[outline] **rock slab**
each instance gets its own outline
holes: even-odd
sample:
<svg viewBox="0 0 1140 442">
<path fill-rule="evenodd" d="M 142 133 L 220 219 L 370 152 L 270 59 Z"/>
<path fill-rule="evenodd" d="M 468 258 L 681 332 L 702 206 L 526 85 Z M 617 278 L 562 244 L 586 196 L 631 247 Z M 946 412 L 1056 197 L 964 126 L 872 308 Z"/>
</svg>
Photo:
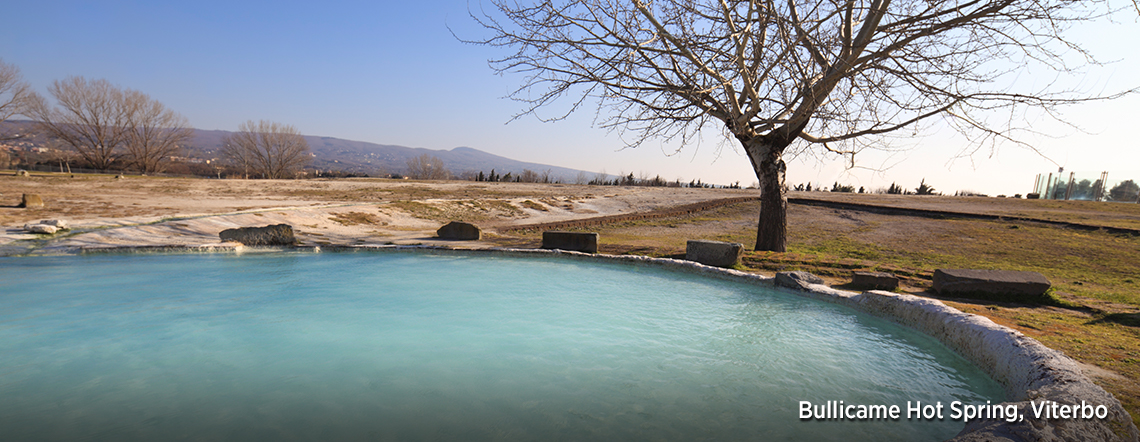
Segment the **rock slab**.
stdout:
<svg viewBox="0 0 1140 442">
<path fill-rule="evenodd" d="M 899 282 L 899 278 L 893 274 L 881 272 L 865 272 L 855 271 L 852 277 L 852 285 L 863 289 L 882 290 L 894 290 L 898 288 Z"/>
<path fill-rule="evenodd" d="M 1052 285 L 1042 274 L 1036 272 L 1022 271 L 967 269 L 937 269 L 933 275 L 933 287 L 936 292 L 945 295 L 1010 295 L 1031 297 L 1043 295 Z"/>
<path fill-rule="evenodd" d="M 23 229 L 27 232 L 31 233 L 48 234 L 53 234 L 57 232 L 59 228 L 50 225 L 40 224 L 24 224 Z"/>
<path fill-rule="evenodd" d="M 287 224 L 280 224 L 261 227 L 247 227 L 223 230 L 219 234 L 221 240 L 227 242 L 238 242 L 244 245 L 251 246 L 273 246 L 294 245 L 296 241 L 292 227 Z"/>
<path fill-rule="evenodd" d="M 593 232 L 543 231 L 542 249 L 554 249 L 574 251 L 589 253 L 597 253 L 598 249 L 598 234 Z"/>
<path fill-rule="evenodd" d="M 473 224 L 464 222 L 452 221 L 437 230 L 437 237 L 441 239 L 456 240 L 479 240 L 481 237 L 481 230 Z"/>
<path fill-rule="evenodd" d="M 44 203 L 42 198 L 37 194 L 23 194 L 21 202 L 18 207 L 23 208 L 40 208 L 44 207 Z"/>
<path fill-rule="evenodd" d="M 24 230 L 31 233 L 53 234 L 61 230 L 68 230 L 69 228 L 68 223 L 63 220 L 53 219 L 51 220 L 42 220 L 37 223 L 28 223 L 23 226 Z"/>
<path fill-rule="evenodd" d="M 805 271 L 790 271 L 786 272 L 778 272 L 775 276 L 775 285 L 802 290 L 809 290 L 811 284 L 823 284 L 824 282 L 822 278 Z"/>
<path fill-rule="evenodd" d="M 717 241 L 699 240 L 688 240 L 686 250 L 686 260 L 692 261 L 711 266 L 728 268 L 734 266 L 739 262 L 744 250 L 743 244 L 737 243 L 733 243 Z"/>
</svg>

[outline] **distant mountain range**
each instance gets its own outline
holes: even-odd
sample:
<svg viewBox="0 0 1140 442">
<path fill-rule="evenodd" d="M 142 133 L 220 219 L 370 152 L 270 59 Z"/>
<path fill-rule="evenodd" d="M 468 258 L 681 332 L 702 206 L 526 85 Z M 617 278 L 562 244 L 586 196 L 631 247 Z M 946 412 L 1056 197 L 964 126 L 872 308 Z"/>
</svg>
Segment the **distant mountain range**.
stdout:
<svg viewBox="0 0 1140 442">
<path fill-rule="evenodd" d="M 457 147 L 450 150 L 436 150 L 347 140 L 330 137 L 304 136 L 314 156 L 310 165 L 320 170 L 335 170 L 373 175 L 391 173 L 407 173 L 407 160 L 425 154 L 438 157 L 453 174 L 489 172 L 493 169 L 499 174 L 509 172 L 517 174 L 526 169 L 539 173 L 550 170 L 550 175 L 571 182 L 581 171 L 593 178 L 595 173 L 544 164 L 524 162 L 492 154 L 469 147 Z M 195 130 L 195 136 L 189 156 L 204 158 L 218 158 L 224 136 L 231 132 L 216 130 Z"/>
<path fill-rule="evenodd" d="M 313 168 L 364 174 L 373 176 L 392 173 L 403 174 L 407 173 L 407 160 L 425 154 L 438 157 L 455 176 L 467 173 L 490 172 L 493 168 L 499 175 L 509 172 L 516 174 L 529 170 L 541 174 L 549 169 L 551 178 L 559 178 L 563 181 L 573 182 L 580 172 L 592 179 L 596 173 L 550 165 L 520 161 L 492 154 L 469 147 L 459 147 L 449 150 L 436 150 L 347 140 L 330 137 L 304 136 L 314 156 L 310 164 Z M 193 140 L 184 155 L 189 158 L 204 159 L 219 158 L 223 138 L 232 132 L 217 130 L 195 130 Z M 7 121 L 0 124 L 0 134 L 30 133 L 35 125 L 29 121 Z M 42 136 L 33 136 L 20 140 L 40 146 L 46 145 L 47 139 Z"/>
</svg>

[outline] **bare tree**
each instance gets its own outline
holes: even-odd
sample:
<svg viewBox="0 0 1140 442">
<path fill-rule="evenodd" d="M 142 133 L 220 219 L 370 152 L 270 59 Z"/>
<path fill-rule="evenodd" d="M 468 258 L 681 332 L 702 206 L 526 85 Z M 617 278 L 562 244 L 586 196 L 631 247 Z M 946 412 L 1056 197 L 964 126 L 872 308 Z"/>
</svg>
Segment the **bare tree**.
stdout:
<svg viewBox="0 0 1140 442">
<path fill-rule="evenodd" d="M 34 94 L 29 85 L 23 81 L 19 69 L 13 65 L 7 64 L 0 60 L 0 123 L 16 115 L 25 113 Z M 0 140 L 11 139 L 3 134 L 0 134 Z"/>
<path fill-rule="evenodd" d="M 186 118 L 168 109 L 161 103 L 138 91 L 120 88 L 103 79 L 88 82 L 84 77 L 70 77 L 62 81 L 55 81 L 48 90 L 58 103 L 58 107 L 50 107 L 42 97 L 34 94 L 29 101 L 28 113 L 39 122 L 39 127 L 49 135 L 73 147 L 89 163 L 99 170 L 109 169 L 114 162 L 121 157 L 120 146 L 126 149 L 125 160 L 142 173 L 161 172 L 170 159 L 193 134 Z"/>
<path fill-rule="evenodd" d="M 570 97 L 568 110 L 549 119 L 561 119 L 582 106 L 597 103 L 601 126 L 630 133 L 633 147 L 649 139 L 692 141 L 705 127 L 718 130 L 741 143 L 758 178 L 762 193 L 756 250 L 786 251 L 786 191 L 784 154 L 831 153 L 847 156 L 851 162 L 862 148 L 886 145 L 884 137 L 903 128 L 914 129 L 935 117 L 948 122 L 974 142 L 972 150 L 1015 138 L 1023 111 L 1042 111 L 1052 115 L 1057 106 L 1118 95 L 1095 97 L 1049 85 L 1037 88 L 1014 79 L 1030 63 L 1074 73 L 1071 54 L 1095 65 L 1088 53 L 1061 36 L 1071 23 L 1094 19 L 1115 12 L 1105 1 L 1029 0 L 830 0 L 826 1 L 696 0 L 550 0 L 529 4 L 512 0 L 491 0 L 496 13 L 474 17 L 492 36 L 472 43 L 509 48 L 510 55 L 489 62 L 498 73 L 523 73 L 526 79 L 512 97 L 526 104 L 522 114 L 533 113 L 563 97 Z"/>
<path fill-rule="evenodd" d="M 237 132 L 226 136 L 223 140 L 222 154 L 235 165 L 243 168 L 248 177 L 250 171 L 263 178 L 274 179 L 294 178 L 300 169 L 310 161 L 309 145 L 300 132 L 293 126 L 262 120 L 256 123 L 251 120 L 241 124 Z"/>
<path fill-rule="evenodd" d="M 34 96 L 30 104 L 30 115 L 39 122 L 39 127 L 49 135 L 62 141 L 76 149 L 82 157 L 96 169 L 107 170 L 118 157 L 117 148 L 129 139 L 130 113 L 123 101 L 123 90 L 102 79 L 89 82 L 82 77 L 70 77 L 62 81 L 54 81 L 48 90 L 58 103 L 59 107 L 52 107 L 39 95 Z"/>
<path fill-rule="evenodd" d="M 527 183 L 537 183 L 542 181 L 538 173 L 528 169 L 524 169 L 523 172 L 518 175 L 518 179 L 522 182 Z"/>
<path fill-rule="evenodd" d="M 185 117 L 168 109 L 161 103 L 140 92 L 128 90 L 123 95 L 123 103 L 128 114 L 129 129 L 125 144 L 129 160 L 138 171 L 144 174 L 164 171 L 172 155 L 178 154 L 194 134 Z"/>
<path fill-rule="evenodd" d="M 443 180 L 450 178 L 450 173 L 446 168 L 443 161 L 437 157 L 425 153 L 407 160 L 408 176 L 414 179 Z"/>
</svg>

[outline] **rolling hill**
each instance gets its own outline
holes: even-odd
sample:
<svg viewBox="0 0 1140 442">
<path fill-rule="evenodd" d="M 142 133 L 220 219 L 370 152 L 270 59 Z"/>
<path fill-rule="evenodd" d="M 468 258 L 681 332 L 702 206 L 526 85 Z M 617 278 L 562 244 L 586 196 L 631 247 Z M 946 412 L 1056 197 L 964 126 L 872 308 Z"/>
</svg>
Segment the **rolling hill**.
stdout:
<svg viewBox="0 0 1140 442">
<path fill-rule="evenodd" d="M 540 173 L 549 170 L 551 177 L 572 183 L 581 172 L 592 179 L 596 173 L 550 165 L 520 161 L 492 154 L 470 147 L 457 147 L 450 150 L 435 150 L 348 140 L 331 137 L 305 136 L 313 155 L 310 167 L 325 171 L 338 171 L 376 176 L 390 173 L 403 174 L 407 172 L 406 162 L 411 158 L 426 154 L 440 158 L 453 174 L 459 176 L 465 173 L 489 172 L 493 169 L 500 174 L 508 172 L 515 174 L 528 170 Z M 194 139 L 187 148 L 186 157 L 200 159 L 219 159 L 223 140 L 229 131 L 194 129 Z M 34 132 L 34 124 L 29 121 L 7 121 L 0 124 L 0 133 L 16 133 L 29 134 Z M 42 136 L 23 137 L 21 145 L 46 147 L 48 139 Z"/>
</svg>

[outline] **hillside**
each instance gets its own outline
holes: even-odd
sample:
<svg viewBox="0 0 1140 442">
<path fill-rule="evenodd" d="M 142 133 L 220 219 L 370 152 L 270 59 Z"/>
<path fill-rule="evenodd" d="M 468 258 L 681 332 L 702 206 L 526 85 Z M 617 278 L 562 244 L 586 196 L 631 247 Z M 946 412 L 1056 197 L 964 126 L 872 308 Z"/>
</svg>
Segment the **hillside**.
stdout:
<svg viewBox="0 0 1140 442">
<path fill-rule="evenodd" d="M 517 174 L 525 169 L 540 172 L 550 169 L 552 177 L 557 177 L 565 181 L 572 181 L 582 171 L 550 165 L 524 162 L 492 154 L 469 147 L 459 147 L 449 150 L 435 150 L 348 140 L 331 137 L 305 136 L 314 155 L 311 167 L 323 170 L 336 170 L 373 175 L 387 173 L 405 173 L 407 161 L 424 153 L 440 158 L 453 174 L 488 172 L 493 169 L 500 173 L 511 172 Z M 221 139 L 230 132 L 224 131 L 196 130 L 192 150 L 193 156 L 204 158 L 215 158 L 221 147 Z M 595 173 L 586 172 L 592 179 Z"/>
<path fill-rule="evenodd" d="M 572 183 L 580 172 L 593 179 L 595 173 L 550 165 L 520 161 L 492 154 L 469 147 L 459 147 L 449 150 L 435 150 L 348 140 L 331 137 L 305 136 L 314 156 L 309 166 L 324 171 L 338 171 L 376 175 L 392 173 L 405 174 L 408 159 L 424 154 L 428 154 L 440 158 L 453 174 L 488 172 L 493 169 L 500 174 L 508 172 L 516 174 L 526 169 L 540 173 L 549 170 L 551 177 Z M 190 158 L 206 160 L 220 157 L 222 141 L 229 131 L 195 129 L 194 138 L 185 155 Z M 0 134 L 30 134 L 34 126 L 30 121 L 10 121 L 0 123 Z M 42 136 L 34 136 L 7 143 L 18 149 L 46 148 L 48 140 Z"/>
</svg>

